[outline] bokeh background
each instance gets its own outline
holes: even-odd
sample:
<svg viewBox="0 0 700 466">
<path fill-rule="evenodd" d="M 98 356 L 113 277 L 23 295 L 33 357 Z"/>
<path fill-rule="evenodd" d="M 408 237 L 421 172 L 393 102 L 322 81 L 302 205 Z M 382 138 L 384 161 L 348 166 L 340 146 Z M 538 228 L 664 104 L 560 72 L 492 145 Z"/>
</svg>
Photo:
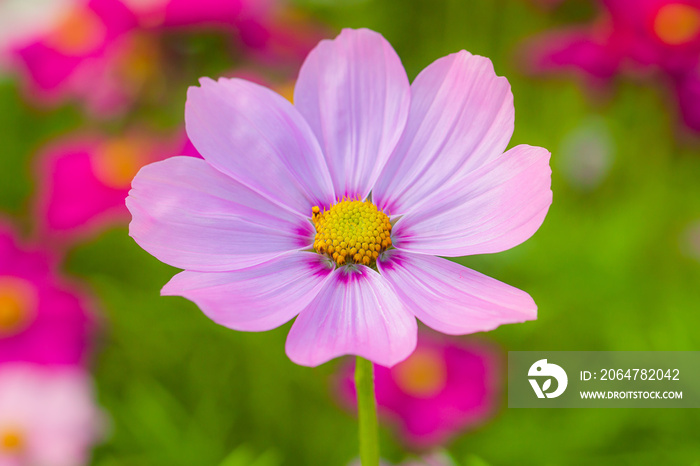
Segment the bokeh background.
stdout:
<svg viewBox="0 0 700 466">
<path fill-rule="evenodd" d="M 497 73 L 511 81 L 517 119 L 511 146 L 526 143 L 551 149 L 553 205 L 541 229 L 527 242 L 505 253 L 456 259 L 461 263 L 531 293 L 540 308 L 538 320 L 456 340 L 487 347 L 495 354 L 493 398 L 488 414 L 458 429 L 440 444 L 423 447 L 405 441 L 391 423 L 381 424 L 381 453 L 392 465 L 438 450 L 458 465 L 579 465 L 700 464 L 700 417 L 694 409 L 507 409 L 505 401 L 505 356 L 509 350 L 636 350 L 683 351 L 700 349 L 700 146 L 691 113 L 700 103 L 677 84 L 699 70 L 700 4 L 692 1 L 669 2 L 480 0 L 310 0 L 257 2 L 245 12 L 203 12 L 214 1 L 201 1 L 168 20 L 140 3 L 115 52 L 80 51 L 88 19 L 78 18 L 57 41 L 100 71 L 85 71 L 62 90 L 51 84 L 51 70 L 63 65 L 55 56 L 16 51 L 26 45 L 5 48 L 0 81 L 0 217 L 23 243 L 59 255 L 58 272 L 86 289 L 96 321 L 86 365 L 96 383 L 96 401 L 108 415 L 101 442 L 96 443 L 90 464 L 101 466 L 347 465 L 357 456 L 356 421 L 340 392 L 348 361 L 336 360 L 315 369 L 293 365 L 283 351 L 289 325 L 264 333 L 235 332 L 216 325 L 185 299 L 159 296 L 159 290 L 175 272 L 138 247 L 128 235 L 123 186 L 142 163 L 190 150 L 182 129 L 186 89 L 201 76 L 243 76 L 265 84 L 288 96 L 302 58 L 320 38 L 333 37 L 344 27 L 368 27 L 381 33 L 394 45 L 411 79 L 434 59 L 462 49 L 491 58 Z M 628 22 L 647 2 L 656 14 L 666 3 L 688 6 L 671 26 L 644 23 L 639 36 L 627 35 L 627 48 L 606 42 L 612 28 L 632 27 L 615 21 L 614 8 L 629 8 Z M 81 147 L 63 150 L 78 160 L 80 153 L 118 154 L 90 173 L 60 151 L 74 143 Z M 567 32 L 584 31 L 580 44 L 568 46 Z M 662 62 L 681 49 L 685 64 Z M 644 43 L 658 51 L 639 58 Z"/>
</svg>

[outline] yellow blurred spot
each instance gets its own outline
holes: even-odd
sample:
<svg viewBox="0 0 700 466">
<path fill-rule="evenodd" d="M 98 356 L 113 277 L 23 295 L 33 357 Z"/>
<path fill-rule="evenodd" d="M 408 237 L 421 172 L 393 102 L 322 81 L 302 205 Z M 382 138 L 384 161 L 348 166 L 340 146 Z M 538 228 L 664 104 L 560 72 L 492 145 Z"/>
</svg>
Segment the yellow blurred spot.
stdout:
<svg viewBox="0 0 700 466">
<path fill-rule="evenodd" d="M 105 39 L 106 33 L 106 29 L 103 23 L 96 13 L 89 9 L 85 8 L 76 8 L 67 13 L 47 39 L 47 44 L 68 55 L 82 55 L 93 51 L 99 47 Z"/>
<path fill-rule="evenodd" d="M 9 429 L 7 430 L 0 430 L 0 453 L 16 453 L 20 452 L 23 448 L 25 443 L 24 438 L 22 434 L 19 430 L 13 429 Z"/>
<path fill-rule="evenodd" d="M 148 156 L 151 150 L 151 145 L 145 140 L 133 137 L 118 138 L 105 143 L 94 152 L 91 162 L 96 177 L 105 185 L 116 189 L 127 189 L 137 172 L 148 160 Z"/>
<path fill-rule="evenodd" d="M 433 396 L 442 391 L 445 386 L 447 377 L 445 362 L 438 352 L 427 349 L 417 349 L 410 357 L 393 368 L 392 372 L 394 379 L 399 387 L 405 392 L 411 395 L 422 398 L 428 398 Z"/>
<path fill-rule="evenodd" d="M 690 42 L 697 37 L 700 32 L 700 10 L 690 5 L 677 3 L 671 3 L 663 6 L 656 15 L 654 22 L 654 30 L 658 37 L 664 42 L 670 45 L 679 45 Z"/>
<path fill-rule="evenodd" d="M 155 39 L 147 34 L 132 34 L 125 40 L 122 54 L 120 56 L 118 61 L 117 72 L 121 82 L 131 90 L 134 94 L 151 82 L 156 81 L 161 77 L 159 72 L 162 61 L 161 56 L 161 52 Z"/>
<path fill-rule="evenodd" d="M 392 227 L 389 217 L 370 202 L 345 198 L 322 212 L 318 206 L 312 207 L 312 219 L 317 231 L 314 242 L 314 249 L 321 254 L 328 254 L 335 261 L 338 266 L 353 262 L 358 264 L 373 265 L 380 252 L 391 246 L 390 234 Z"/>
<path fill-rule="evenodd" d="M 284 97 L 290 102 L 293 103 L 294 93 L 295 81 L 289 81 L 275 87 L 274 90 L 279 94 Z"/>
<path fill-rule="evenodd" d="M 35 287 L 28 281 L 12 276 L 0 276 L 0 338 L 7 337 L 18 333 L 25 328 L 32 319 L 36 310 L 37 299 Z"/>
</svg>

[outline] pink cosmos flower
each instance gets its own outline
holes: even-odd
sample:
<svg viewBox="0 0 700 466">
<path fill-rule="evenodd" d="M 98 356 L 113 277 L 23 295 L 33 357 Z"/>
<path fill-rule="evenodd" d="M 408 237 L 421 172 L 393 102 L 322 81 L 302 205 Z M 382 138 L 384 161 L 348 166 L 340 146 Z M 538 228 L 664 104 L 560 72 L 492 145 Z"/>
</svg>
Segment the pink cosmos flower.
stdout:
<svg viewBox="0 0 700 466">
<path fill-rule="evenodd" d="M 584 73 L 594 85 L 606 84 L 612 77 L 620 73 L 645 76 L 651 71 L 659 72 L 668 86 L 675 91 L 685 123 L 694 130 L 700 130 L 700 67 L 700 0 L 600 0 L 601 10 L 599 17 L 593 23 L 546 33 L 532 40 L 524 49 L 525 65 L 533 72 L 548 72 L 565 69 L 575 69 Z"/>
<path fill-rule="evenodd" d="M 0 466 L 76 466 L 88 464 L 91 447 L 101 438 L 104 424 L 103 415 L 95 404 L 93 388 L 89 375 L 79 368 L 55 368 L 18 364 L 0 364 Z"/>
<path fill-rule="evenodd" d="M 100 136 L 71 136 L 63 140 L 54 141 L 45 149 L 38 162 L 39 190 L 36 209 L 40 238 L 73 238 L 91 234 L 107 226 L 128 221 L 128 213 L 124 204 L 133 177 L 143 165 L 175 155 L 199 156 L 184 134 L 177 136 L 170 141 L 139 131 L 133 131 L 121 137 L 111 138 Z"/>
<path fill-rule="evenodd" d="M 401 61 L 388 42 L 378 33 L 362 29 L 344 31 L 334 40 L 323 41 L 307 56 L 296 83 L 293 104 L 266 88 L 240 79 L 201 80 L 201 87 L 190 88 L 185 113 L 187 134 L 204 160 L 176 157 L 143 167 L 134 180 L 126 203 L 133 217 L 129 234 L 146 250 L 164 262 L 185 270 L 163 287 L 162 294 L 183 296 L 193 301 L 215 322 L 237 330 L 258 331 L 273 329 L 297 316 L 287 338 L 286 353 L 297 364 L 314 366 L 342 355 L 358 355 L 390 367 L 408 357 L 416 347 L 417 318 L 442 333 L 461 334 L 490 330 L 502 324 L 535 319 L 537 307 L 528 294 L 435 255 L 452 256 L 498 252 L 522 243 L 539 228 L 551 203 L 549 152 L 541 148 L 521 145 L 504 152 L 513 131 L 514 111 L 508 80 L 496 76 L 490 60 L 462 51 L 434 61 L 410 85 Z"/>
<path fill-rule="evenodd" d="M 405 360 L 390 369 L 375 365 L 375 390 L 378 408 L 381 415 L 396 427 L 404 442 L 411 447 L 421 449 L 443 444 L 452 436 L 487 419 L 494 411 L 499 393 L 499 363 L 496 354 L 489 346 L 472 342 L 440 339 L 421 331 L 415 352 Z M 339 393 L 347 404 L 355 406 L 355 387 L 352 374 L 355 365 L 349 364 L 342 373 Z"/>
<path fill-rule="evenodd" d="M 0 224 L 0 365 L 9 361 L 23 361 L 47 365 L 79 364 L 85 360 L 91 321 L 86 298 L 56 273 L 56 258 L 47 252 L 18 246 L 15 235 L 9 228 Z"/>
</svg>

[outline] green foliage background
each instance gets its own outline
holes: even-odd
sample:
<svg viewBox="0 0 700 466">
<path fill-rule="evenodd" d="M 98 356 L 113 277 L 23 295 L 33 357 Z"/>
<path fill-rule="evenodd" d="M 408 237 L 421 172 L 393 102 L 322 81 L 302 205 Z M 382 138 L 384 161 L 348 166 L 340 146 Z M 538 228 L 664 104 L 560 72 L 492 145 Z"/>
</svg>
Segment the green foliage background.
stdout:
<svg viewBox="0 0 700 466">
<path fill-rule="evenodd" d="M 591 9 L 580 1 L 552 16 L 522 0 L 431 1 L 409 0 L 326 1 L 304 0 L 298 5 L 334 28 L 367 27 L 379 31 L 395 46 L 411 78 L 436 58 L 461 49 L 492 58 L 498 74 L 508 77 L 515 97 L 516 127 L 511 145 L 523 143 L 544 146 L 552 151 L 554 203 L 543 226 L 530 241 L 506 253 L 459 259 L 462 263 L 529 292 L 540 306 L 538 321 L 503 327 L 482 337 L 496 341 L 506 350 L 697 350 L 700 346 L 700 262 L 683 254 L 682 237 L 685 228 L 700 217 L 700 151 L 679 139 L 672 100 L 655 87 L 619 81 L 610 100 L 596 103 L 573 79 L 528 79 L 515 67 L 518 44 L 526 37 L 548 28 L 587 17 Z M 216 326 L 184 298 L 160 298 L 159 289 L 176 271 L 149 256 L 131 240 L 125 227 L 114 229 L 69 251 L 66 271 L 91 285 L 104 314 L 94 365 L 100 400 L 112 417 L 111 437 L 95 451 L 94 466 L 212 466 L 344 465 L 357 455 L 355 418 L 339 407 L 331 392 L 338 361 L 313 369 L 296 366 L 284 355 L 284 341 L 290 325 L 265 333 L 241 333 Z M 459 465 L 581 465 L 700 464 L 700 434 L 698 412 L 691 409 L 590 409 L 526 410 L 507 409 L 504 400 L 495 418 L 446 446 Z M 0 85 L 0 126 L 3 134 L 0 161 L 0 208 L 26 231 L 30 229 L 29 201 L 36 188 L 32 175 L 32 154 L 50 138 L 91 125 L 76 108 L 66 107 L 51 112 L 31 110 L 18 95 L 17 84 L 4 80 Z M 616 156 L 609 174 L 595 190 L 576 190 L 563 176 L 559 151 L 566 135 L 592 118 L 602 121 L 611 131 Z M 144 110 L 143 116 L 166 128 L 181 124 L 186 87 L 202 75 L 217 75 L 233 64 L 218 42 L 199 37 L 189 44 L 200 66 L 190 66 L 181 87 L 172 90 L 168 108 Z M 388 429 L 382 429 L 382 448 L 385 458 L 397 462 L 407 455 Z"/>
</svg>

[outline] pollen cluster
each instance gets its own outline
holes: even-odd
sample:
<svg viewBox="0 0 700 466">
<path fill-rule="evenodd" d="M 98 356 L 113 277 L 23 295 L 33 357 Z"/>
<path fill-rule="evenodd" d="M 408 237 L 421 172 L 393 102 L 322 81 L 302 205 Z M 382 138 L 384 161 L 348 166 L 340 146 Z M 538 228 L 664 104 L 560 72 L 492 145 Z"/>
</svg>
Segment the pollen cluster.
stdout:
<svg viewBox="0 0 700 466">
<path fill-rule="evenodd" d="M 392 245 L 390 236 L 392 227 L 389 217 L 370 202 L 345 198 L 322 212 L 318 206 L 312 207 L 312 220 L 316 229 L 314 244 L 314 250 L 322 254 L 326 254 L 334 260 L 338 266 L 350 263 L 355 263 L 369 266 L 374 265 L 379 254 Z"/>
</svg>

